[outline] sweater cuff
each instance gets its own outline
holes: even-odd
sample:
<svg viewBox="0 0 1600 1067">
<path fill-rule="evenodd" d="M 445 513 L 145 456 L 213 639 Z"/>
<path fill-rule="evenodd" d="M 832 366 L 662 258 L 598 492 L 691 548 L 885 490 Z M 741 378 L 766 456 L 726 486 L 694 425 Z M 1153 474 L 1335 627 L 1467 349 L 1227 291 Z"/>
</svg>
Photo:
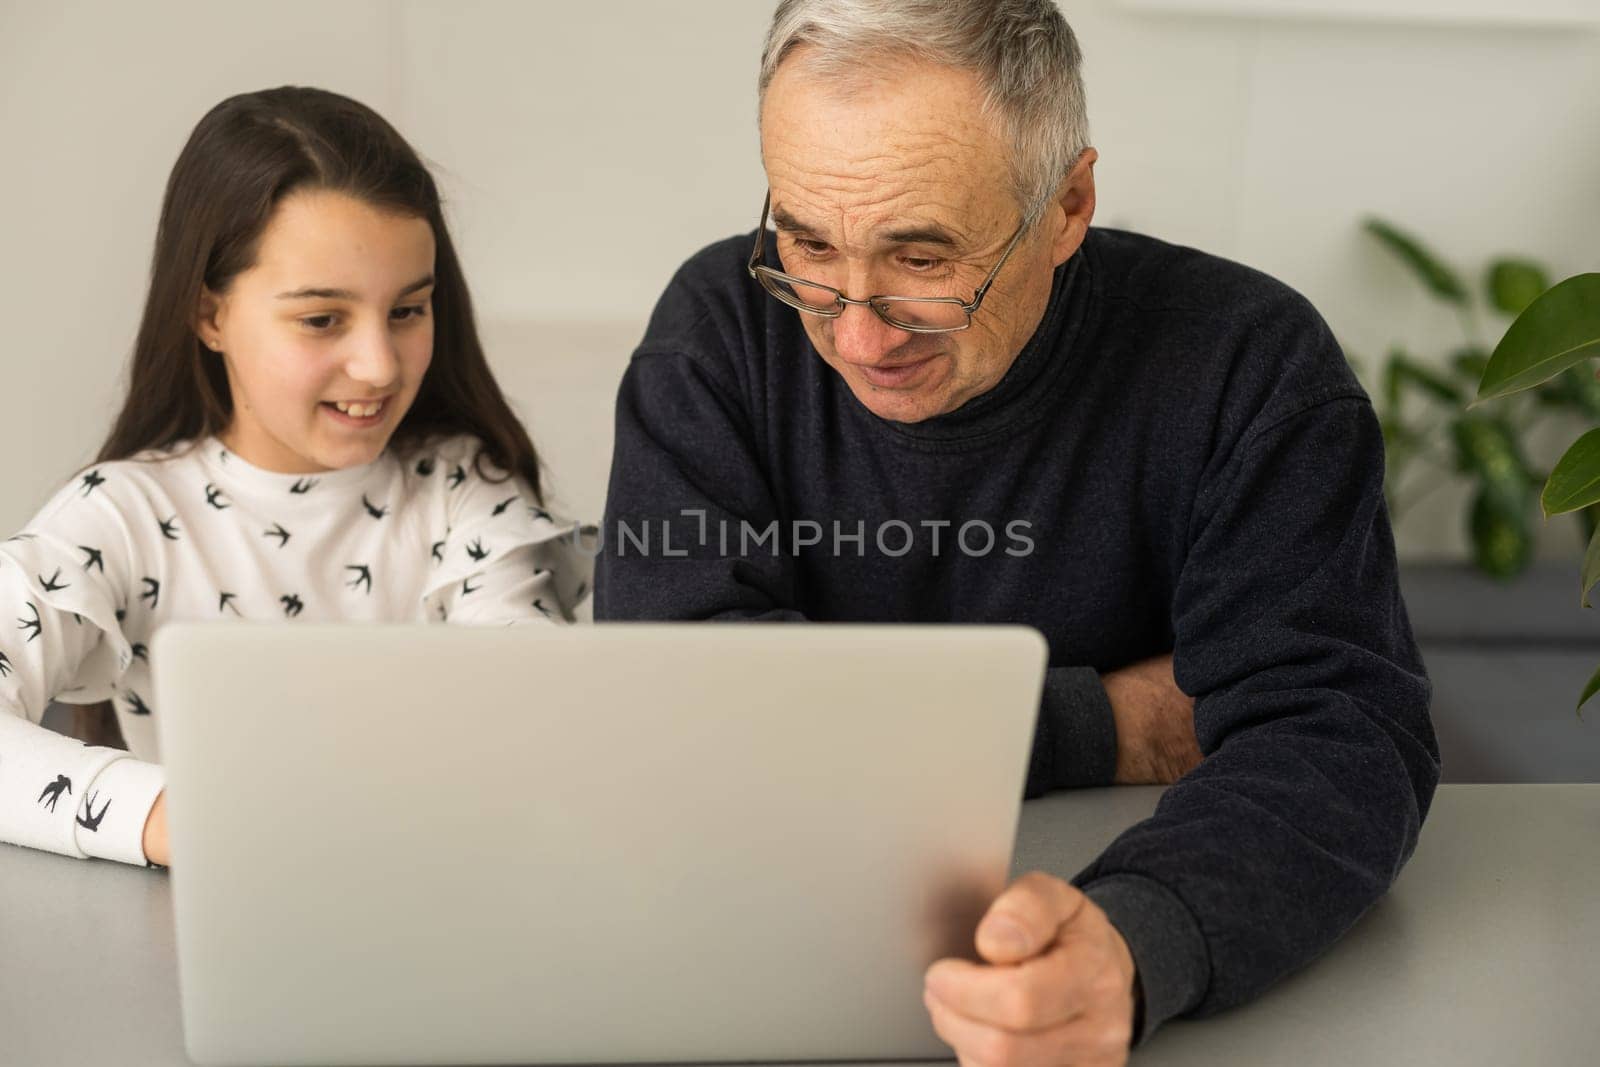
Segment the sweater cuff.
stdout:
<svg viewBox="0 0 1600 1067">
<path fill-rule="evenodd" d="M 1025 795 L 1032 798 L 1057 789 L 1110 785 L 1113 781 L 1116 765 L 1116 728 L 1111 706 L 1099 673 L 1093 667 L 1051 667 L 1046 673 L 1032 749 Z"/>
<path fill-rule="evenodd" d="M 1132 874 L 1115 874 L 1094 879 L 1080 888 L 1101 909 L 1126 942 L 1135 963 L 1143 995 L 1143 1017 L 1134 1036 L 1134 1045 L 1142 1044 L 1164 1021 L 1197 1007 L 1209 984 L 1209 954 L 1197 921 L 1177 895 L 1148 877 Z"/>
<path fill-rule="evenodd" d="M 142 844 L 143 833 L 149 814 L 165 785 L 163 768 L 124 756 L 109 764 L 97 775 L 85 791 L 75 829 L 75 844 L 85 855 L 142 866 L 148 865 Z"/>
</svg>

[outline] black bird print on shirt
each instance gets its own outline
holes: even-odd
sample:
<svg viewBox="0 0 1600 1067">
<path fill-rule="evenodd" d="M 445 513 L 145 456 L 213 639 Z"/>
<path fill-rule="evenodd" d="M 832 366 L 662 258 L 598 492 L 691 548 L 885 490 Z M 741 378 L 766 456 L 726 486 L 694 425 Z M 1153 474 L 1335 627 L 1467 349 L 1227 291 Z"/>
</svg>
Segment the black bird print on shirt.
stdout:
<svg viewBox="0 0 1600 1067">
<path fill-rule="evenodd" d="M 56 803 L 64 791 L 68 795 L 72 794 L 71 780 L 65 776 L 58 774 L 54 781 L 45 787 L 38 799 L 38 803 L 47 807 L 51 812 L 55 811 Z"/>
<path fill-rule="evenodd" d="M 431 556 L 435 562 L 443 562 L 443 555 L 442 550 L 446 542 L 442 540 L 441 541 L 433 542 L 431 548 Z"/>
<path fill-rule="evenodd" d="M 218 610 L 219 614 L 226 610 L 231 609 L 236 616 L 241 616 L 237 608 L 233 603 L 236 598 L 236 594 L 229 592 L 221 591 L 219 595 L 219 606 Z"/>
<path fill-rule="evenodd" d="M 29 602 L 27 606 L 33 616 L 31 620 L 19 617 L 19 629 L 31 632 L 27 640 L 29 644 L 42 634 L 42 623 L 35 605 Z"/>
<path fill-rule="evenodd" d="M 519 496 L 512 496 L 501 502 L 494 507 L 492 511 L 492 517 L 496 517 L 504 513 L 510 505 L 518 500 Z"/>
<path fill-rule="evenodd" d="M 416 474 L 422 477 L 429 477 L 434 472 L 435 468 L 434 461 L 429 458 L 422 458 L 416 465 L 415 470 Z"/>
<path fill-rule="evenodd" d="M 42 575 L 38 576 L 42 589 L 46 592 L 58 591 L 70 587 L 70 583 L 62 583 L 59 581 L 62 570 L 58 567 L 50 579 L 45 579 Z"/>
<path fill-rule="evenodd" d="M 227 501 L 222 491 L 208 482 L 205 488 L 205 495 L 208 505 L 217 510 L 225 510 L 231 506 Z"/>
<path fill-rule="evenodd" d="M 317 483 L 319 479 L 311 478 L 300 478 L 290 487 L 290 493 L 294 495 L 302 495 L 310 491 Z"/>
<path fill-rule="evenodd" d="M 164 538 L 173 541 L 180 541 L 179 535 L 180 531 L 177 521 L 177 517 L 175 514 L 166 520 L 160 521 L 159 525 Z"/>
<path fill-rule="evenodd" d="M 92 832 L 97 832 L 104 817 L 109 809 L 112 801 L 108 799 L 98 814 L 94 813 L 93 808 L 98 792 L 90 794 L 86 800 L 84 814 L 79 815 L 76 820 L 77 824 Z"/>
<path fill-rule="evenodd" d="M 81 478 L 82 496 L 87 497 L 99 486 L 105 484 L 106 479 L 99 474 L 98 470 L 91 470 Z"/>
<path fill-rule="evenodd" d="M 470 585 L 471 578 L 469 577 L 463 581 L 462 595 L 464 596 L 475 592 L 482 588 L 480 585 L 475 587 Z"/>
<path fill-rule="evenodd" d="M 366 513 L 375 520 L 381 520 L 387 515 L 389 509 L 385 506 L 377 506 L 371 503 L 366 494 L 363 494 L 362 501 Z"/>
<path fill-rule="evenodd" d="M 587 590 L 586 583 L 580 582 L 575 591 L 575 600 L 581 600 Z"/>
<path fill-rule="evenodd" d="M 132 657 L 143 661 L 148 662 L 148 651 L 147 646 L 141 643 L 135 643 L 130 646 L 130 650 Z"/>
<path fill-rule="evenodd" d="M 0 679 L 9 676 L 12 672 L 11 664 L 7 656 L 2 652 L 0 652 Z"/>
<path fill-rule="evenodd" d="M 86 554 L 87 558 L 82 568 L 87 572 L 91 569 L 98 569 L 103 574 L 105 570 L 102 552 L 92 547 L 79 545 L 79 549 Z"/>
<path fill-rule="evenodd" d="M 466 545 L 465 549 L 471 559 L 475 562 L 480 562 L 489 556 L 490 552 L 482 547 L 481 538 L 475 538 L 474 541 Z"/>
<path fill-rule="evenodd" d="M 130 706 L 130 713 L 139 716 L 148 716 L 152 714 L 151 710 L 137 693 L 130 689 L 128 693 L 128 702 Z"/>
<path fill-rule="evenodd" d="M 457 464 L 451 471 L 447 478 L 449 484 L 449 488 L 453 490 L 461 485 L 466 480 L 466 473 L 463 465 Z"/>
<path fill-rule="evenodd" d="M 141 580 L 145 589 L 140 595 L 139 600 L 149 600 L 151 610 L 155 610 L 159 603 L 161 584 L 158 580 L 150 577 L 143 577 Z"/>
<path fill-rule="evenodd" d="M 265 537 L 278 538 L 280 542 L 280 548 L 286 547 L 292 535 L 279 524 L 275 523 L 272 529 L 265 531 L 262 536 Z"/>
<path fill-rule="evenodd" d="M 542 602 L 542 598 L 537 598 L 532 602 L 532 606 L 540 612 L 545 617 L 551 617 L 551 612 Z"/>
<path fill-rule="evenodd" d="M 288 594 L 279 598 L 284 607 L 284 612 L 287 617 L 294 617 L 299 615 L 303 609 L 303 603 L 296 594 Z"/>
<path fill-rule="evenodd" d="M 370 596 L 372 588 L 372 577 L 368 565 L 348 565 L 344 568 L 348 571 L 355 571 L 356 575 L 346 584 L 348 588 L 354 589 L 361 588 L 364 584 L 366 593 Z"/>
<path fill-rule="evenodd" d="M 553 521 L 550 513 L 539 507 L 530 505 L 529 510 L 530 516 L 537 520 L 549 521 Z"/>
</svg>

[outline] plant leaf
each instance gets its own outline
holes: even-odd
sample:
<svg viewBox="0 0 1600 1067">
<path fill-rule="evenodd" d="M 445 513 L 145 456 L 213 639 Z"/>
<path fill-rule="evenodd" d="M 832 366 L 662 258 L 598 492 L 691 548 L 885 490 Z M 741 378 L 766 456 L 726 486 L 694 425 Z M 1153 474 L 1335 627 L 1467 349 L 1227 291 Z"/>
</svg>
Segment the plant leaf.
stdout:
<svg viewBox="0 0 1600 1067">
<path fill-rule="evenodd" d="M 1548 517 L 1576 510 L 1600 501 L 1600 428 L 1587 432 L 1571 445 L 1554 467 L 1542 491 L 1540 502 L 1544 515 Z"/>
<path fill-rule="evenodd" d="M 1539 401 L 1546 406 L 1566 409 L 1591 419 L 1600 419 L 1600 381 L 1584 366 L 1570 367 L 1556 377 L 1536 387 Z"/>
<path fill-rule="evenodd" d="M 1451 356 L 1451 366 L 1457 374 L 1474 382 L 1480 380 L 1488 365 L 1489 359 L 1489 352 L 1481 347 L 1471 346 L 1459 350 Z"/>
<path fill-rule="evenodd" d="M 1381 386 L 1385 412 L 1398 417 L 1400 413 L 1401 389 L 1401 377 L 1392 357 L 1383 364 L 1381 375 Z"/>
<path fill-rule="evenodd" d="M 1596 692 L 1600 692 L 1600 669 L 1597 669 L 1586 685 L 1579 698 L 1576 709 L 1581 718 L 1583 704 L 1589 700 Z"/>
<path fill-rule="evenodd" d="M 1378 218 L 1368 218 L 1364 225 L 1365 230 L 1374 236 L 1407 264 L 1422 283 L 1433 295 L 1446 302 L 1465 307 L 1469 302 L 1468 291 L 1457 275 L 1417 240 L 1390 224 Z"/>
<path fill-rule="evenodd" d="M 1600 353 L 1600 273 L 1587 273 L 1562 281 L 1539 297 L 1513 322 L 1495 349 L 1478 387 L 1477 400 L 1481 401 L 1513 393 L 1535 386 Z"/>
<path fill-rule="evenodd" d="M 1505 502 L 1488 487 L 1483 487 L 1476 496 L 1470 513 L 1469 532 L 1474 549 L 1475 565 L 1485 573 L 1500 580 L 1508 580 L 1523 571 L 1531 560 L 1532 542 L 1525 510 L 1519 507 L 1507 507 Z"/>
<path fill-rule="evenodd" d="M 1582 571 L 1580 597 L 1581 606 L 1587 608 L 1592 607 L 1589 600 L 1589 592 L 1596 583 L 1600 581 L 1600 527 L 1597 527 L 1595 535 L 1589 540 Z"/>
<path fill-rule="evenodd" d="M 1486 287 L 1492 306 L 1507 315 L 1515 316 L 1520 314 L 1549 288 L 1548 274 L 1537 264 L 1525 260 L 1501 259 L 1492 263 L 1488 270 Z"/>
<path fill-rule="evenodd" d="M 1423 391 L 1453 407 L 1460 405 L 1463 399 L 1462 391 L 1440 375 L 1420 364 L 1398 349 L 1391 352 L 1390 363 L 1397 386 L 1408 383 L 1415 385 Z"/>
<path fill-rule="evenodd" d="M 1466 413 L 1451 424 L 1458 471 L 1477 475 L 1485 491 L 1493 495 L 1502 510 L 1520 514 L 1526 507 L 1535 484 L 1519 451 L 1514 430 L 1501 418 Z"/>
</svg>

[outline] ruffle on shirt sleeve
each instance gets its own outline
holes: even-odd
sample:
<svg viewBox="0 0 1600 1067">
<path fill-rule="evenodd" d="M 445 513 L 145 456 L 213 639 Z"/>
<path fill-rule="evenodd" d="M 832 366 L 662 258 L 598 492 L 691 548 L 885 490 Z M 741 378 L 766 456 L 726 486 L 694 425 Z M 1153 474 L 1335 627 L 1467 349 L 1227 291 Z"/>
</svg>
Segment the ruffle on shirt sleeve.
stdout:
<svg viewBox="0 0 1600 1067">
<path fill-rule="evenodd" d="M 583 549 L 595 543 L 595 529 L 553 514 L 535 502 L 531 492 L 520 479 L 492 480 L 502 475 L 491 469 L 487 478 L 474 469 L 470 455 L 454 461 L 446 454 L 446 496 L 449 529 L 443 539 L 431 546 L 433 570 L 422 596 L 429 619 L 474 624 L 572 621 L 580 605 L 591 595 L 594 556 Z"/>
<path fill-rule="evenodd" d="M 116 569 L 121 555 L 108 548 L 71 544 L 48 532 L 28 532 L 0 545 L 0 589 L 6 602 L 0 604 L 0 632 L 7 632 L 0 649 L 22 645 L 12 653 L 45 650 L 50 654 L 28 655 L 29 662 L 7 681 L 17 682 L 17 694 L 29 717 L 37 721 L 50 700 L 87 705 L 111 698 L 132 659 L 132 649 L 118 618 Z"/>
</svg>

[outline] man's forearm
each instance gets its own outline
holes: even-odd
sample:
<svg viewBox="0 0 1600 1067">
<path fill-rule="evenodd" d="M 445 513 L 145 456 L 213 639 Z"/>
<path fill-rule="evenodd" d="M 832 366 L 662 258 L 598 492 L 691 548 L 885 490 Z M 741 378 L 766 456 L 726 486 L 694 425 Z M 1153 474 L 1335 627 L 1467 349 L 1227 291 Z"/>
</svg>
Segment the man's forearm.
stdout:
<svg viewBox="0 0 1600 1067">
<path fill-rule="evenodd" d="M 1177 687 L 1171 653 L 1136 663 L 1101 676 L 1114 719 L 1117 746 L 1114 777 L 1116 784 L 1171 784 L 1196 767 L 1203 757 L 1194 729 L 1194 700 Z"/>
</svg>

